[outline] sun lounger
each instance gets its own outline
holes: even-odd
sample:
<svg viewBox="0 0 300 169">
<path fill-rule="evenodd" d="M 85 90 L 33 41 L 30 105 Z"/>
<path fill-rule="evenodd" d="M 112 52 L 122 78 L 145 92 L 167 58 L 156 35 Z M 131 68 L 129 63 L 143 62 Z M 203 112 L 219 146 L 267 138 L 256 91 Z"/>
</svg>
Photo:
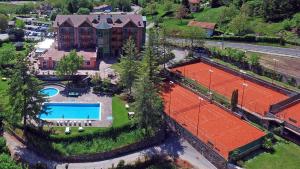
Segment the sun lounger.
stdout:
<svg viewBox="0 0 300 169">
<path fill-rule="evenodd" d="M 70 127 L 66 127 L 65 132 L 65 134 L 70 134 L 71 132 Z"/>
<path fill-rule="evenodd" d="M 83 127 L 79 127 L 78 130 L 80 132 L 84 131 L 84 128 Z"/>
</svg>

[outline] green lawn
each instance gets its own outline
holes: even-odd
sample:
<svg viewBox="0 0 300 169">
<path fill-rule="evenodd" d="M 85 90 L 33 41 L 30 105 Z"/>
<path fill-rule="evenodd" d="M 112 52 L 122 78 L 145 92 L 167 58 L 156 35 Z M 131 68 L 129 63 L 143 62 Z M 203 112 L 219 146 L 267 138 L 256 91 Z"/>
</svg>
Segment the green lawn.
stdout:
<svg viewBox="0 0 300 169">
<path fill-rule="evenodd" d="M 272 153 L 263 153 L 245 162 L 245 166 L 243 166 L 247 169 L 299 169 L 300 163 L 300 147 L 297 145 L 291 142 L 285 141 L 281 139 L 274 147 L 275 148 L 275 152 L 271 154 Z"/>
<path fill-rule="evenodd" d="M 205 8 L 203 11 L 196 13 L 191 14 L 193 15 L 195 20 L 205 22 L 212 22 L 217 23 L 220 17 L 221 13 L 224 8 L 225 7 L 221 7 L 217 8 Z"/>
</svg>

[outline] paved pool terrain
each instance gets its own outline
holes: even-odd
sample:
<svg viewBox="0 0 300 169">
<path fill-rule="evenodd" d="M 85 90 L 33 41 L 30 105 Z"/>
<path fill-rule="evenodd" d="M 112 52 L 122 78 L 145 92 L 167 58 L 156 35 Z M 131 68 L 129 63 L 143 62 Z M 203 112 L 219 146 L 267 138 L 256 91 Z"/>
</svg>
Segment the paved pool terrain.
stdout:
<svg viewBox="0 0 300 169">
<path fill-rule="evenodd" d="M 64 94 L 66 89 L 63 85 L 62 85 L 48 84 L 50 85 L 45 85 L 44 89 L 45 88 L 55 88 L 59 90 L 58 94 L 52 97 L 48 97 L 48 99 L 47 103 L 69 103 L 80 104 L 78 103 L 91 104 L 100 103 L 100 105 L 99 110 L 101 111 L 101 115 L 100 113 L 98 118 L 102 120 L 94 120 L 90 118 L 94 127 L 109 127 L 111 126 L 113 122 L 112 113 L 112 98 L 108 96 L 103 96 L 94 94 L 91 90 L 77 97 L 68 97 Z M 47 119 L 47 121 L 56 121 L 53 119 Z M 64 120 L 70 120 L 65 118 L 64 118 Z M 61 119 L 61 117 L 58 118 Z"/>
</svg>

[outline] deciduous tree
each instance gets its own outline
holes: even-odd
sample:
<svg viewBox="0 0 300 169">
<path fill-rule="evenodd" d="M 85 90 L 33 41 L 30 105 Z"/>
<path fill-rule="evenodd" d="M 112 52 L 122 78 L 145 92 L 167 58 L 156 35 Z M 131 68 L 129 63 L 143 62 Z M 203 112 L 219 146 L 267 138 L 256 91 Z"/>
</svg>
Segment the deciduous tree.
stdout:
<svg viewBox="0 0 300 169">
<path fill-rule="evenodd" d="M 187 17 L 188 13 L 188 10 L 185 6 L 181 5 L 177 8 L 176 14 L 176 18 L 180 19 L 180 20 L 182 24 L 182 19 L 186 17 Z"/>
<path fill-rule="evenodd" d="M 71 76 L 75 75 L 81 66 L 82 66 L 83 62 L 83 56 L 78 56 L 75 50 L 72 50 L 69 54 L 63 57 L 58 63 L 56 67 L 56 73 L 60 76 Z"/>
<path fill-rule="evenodd" d="M 8 27 L 8 21 L 6 16 L 2 14 L 0 14 L 0 30 L 1 32 L 6 30 Z"/>
<path fill-rule="evenodd" d="M 86 15 L 90 14 L 90 10 L 87 8 L 79 8 L 77 12 L 77 14 L 82 15 Z"/>
</svg>

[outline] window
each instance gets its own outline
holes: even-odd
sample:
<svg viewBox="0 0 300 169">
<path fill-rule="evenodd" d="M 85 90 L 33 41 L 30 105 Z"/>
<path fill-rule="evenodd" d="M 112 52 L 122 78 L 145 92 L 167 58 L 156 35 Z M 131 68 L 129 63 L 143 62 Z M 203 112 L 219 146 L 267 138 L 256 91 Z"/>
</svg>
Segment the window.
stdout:
<svg viewBox="0 0 300 169">
<path fill-rule="evenodd" d="M 101 31 L 98 32 L 98 37 L 103 37 L 103 32 Z"/>
<path fill-rule="evenodd" d="M 90 61 L 86 61 L 86 65 L 90 65 Z"/>
</svg>

